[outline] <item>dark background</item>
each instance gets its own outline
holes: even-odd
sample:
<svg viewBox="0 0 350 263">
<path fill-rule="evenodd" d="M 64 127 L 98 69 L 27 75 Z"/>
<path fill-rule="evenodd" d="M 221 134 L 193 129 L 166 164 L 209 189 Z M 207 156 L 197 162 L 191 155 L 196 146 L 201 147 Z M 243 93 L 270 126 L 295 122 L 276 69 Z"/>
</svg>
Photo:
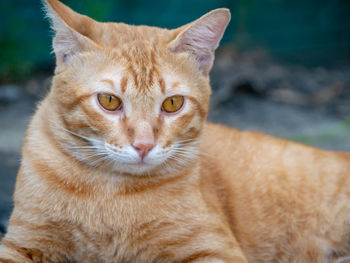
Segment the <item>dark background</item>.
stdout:
<svg viewBox="0 0 350 263">
<path fill-rule="evenodd" d="M 100 21 L 119 21 L 132 24 L 144 24 L 172 28 L 178 27 L 195 19 L 214 8 L 229 7 L 232 13 L 232 19 L 219 49 L 211 77 L 212 86 L 214 91 L 209 119 L 213 121 L 244 129 L 262 131 L 273 135 L 332 150 L 350 150 L 350 2 L 346 0 L 296 0 L 292 1 L 284 0 L 170 0 L 166 1 L 158 0 L 68 0 L 62 1 L 75 10 Z M 51 35 L 48 21 L 44 19 L 41 2 L 37 0 L 1 0 L 0 5 L 0 230 L 4 231 L 11 210 L 13 186 L 20 159 L 20 149 L 26 126 L 35 109 L 35 105 L 45 94 L 49 88 L 54 65 L 54 57 L 51 53 Z"/>
<path fill-rule="evenodd" d="M 180 26 L 194 19 L 215 8 L 222 7 L 229 7 L 232 13 L 232 20 L 224 37 L 224 43 L 234 43 L 239 50 L 258 48 L 264 49 L 274 57 L 286 61 L 311 66 L 325 65 L 329 66 L 348 62 L 350 57 L 350 31 L 350 2 L 346 0 L 293 0 L 189 0 L 185 1 L 171 0 L 164 1 L 160 0 L 126 0 L 106 0 L 102 1 L 90 0 L 63 1 L 78 12 L 86 14 L 100 21 L 121 21 L 132 24 L 144 24 L 172 28 Z M 0 73 L 2 78 L 10 78 L 27 77 L 34 71 L 45 69 L 48 64 L 52 65 L 53 61 L 50 51 L 51 42 L 48 24 L 43 17 L 41 1 L 37 0 L 1 0 L 0 5 L 0 45 L 2 52 L 0 52 Z"/>
</svg>

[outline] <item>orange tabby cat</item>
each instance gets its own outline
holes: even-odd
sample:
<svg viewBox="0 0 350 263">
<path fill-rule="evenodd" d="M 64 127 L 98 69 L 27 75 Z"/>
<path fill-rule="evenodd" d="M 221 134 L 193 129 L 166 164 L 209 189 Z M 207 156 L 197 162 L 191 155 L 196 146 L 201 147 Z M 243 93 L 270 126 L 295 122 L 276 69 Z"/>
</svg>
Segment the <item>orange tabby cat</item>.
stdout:
<svg viewBox="0 0 350 263">
<path fill-rule="evenodd" d="M 208 74 L 212 65 L 215 50 L 230 19 L 228 9 L 218 9 L 183 27 L 173 30 L 113 23 L 100 23 L 76 13 L 56 0 L 47 0 L 47 10 L 56 33 L 53 44 L 57 60 L 57 66 L 51 90 L 39 107 L 29 127 L 23 148 L 23 157 L 14 195 L 15 206 L 0 251 L 0 263 L 52 262 L 58 263 L 79 262 L 343 262 L 350 253 L 350 154 L 329 152 L 250 132 L 243 132 L 205 122 L 208 109 L 210 90 Z"/>
</svg>

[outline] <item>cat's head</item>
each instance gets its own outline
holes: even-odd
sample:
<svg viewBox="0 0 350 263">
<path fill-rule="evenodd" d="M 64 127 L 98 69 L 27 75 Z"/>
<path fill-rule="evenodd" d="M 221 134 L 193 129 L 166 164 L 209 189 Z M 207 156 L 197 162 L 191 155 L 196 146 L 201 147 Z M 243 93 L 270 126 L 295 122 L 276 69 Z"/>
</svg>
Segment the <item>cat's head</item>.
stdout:
<svg viewBox="0 0 350 263">
<path fill-rule="evenodd" d="M 55 117 L 47 116 L 52 119 L 52 130 L 61 147 L 75 158 L 93 167 L 117 172 L 137 175 L 171 173 L 189 165 L 198 157 L 198 144 L 202 128 L 208 112 L 210 95 L 209 74 L 214 58 L 214 53 L 230 19 L 229 9 L 216 9 L 193 22 L 178 29 L 170 30 L 145 26 L 135 26 L 118 23 L 100 23 L 86 16 L 80 15 L 56 0 L 46 0 L 47 13 L 51 20 L 55 34 L 53 45 L 57 64 L 52 88 L 47 100 L 54 110 Z"/>
</svg>

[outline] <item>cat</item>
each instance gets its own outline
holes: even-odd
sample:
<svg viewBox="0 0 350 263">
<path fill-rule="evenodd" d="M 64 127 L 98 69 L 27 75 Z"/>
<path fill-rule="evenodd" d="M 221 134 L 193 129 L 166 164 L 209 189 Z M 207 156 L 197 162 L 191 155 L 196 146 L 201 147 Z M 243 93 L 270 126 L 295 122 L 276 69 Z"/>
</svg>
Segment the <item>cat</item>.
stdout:
<svg viewBox="0 0 350 263">
<path fill-rule="evenodd" d="M 224 8 L 213 10 L 191 23 L 173 30 L 144 26 L 135 26 L 118 23 L 101 23 L 75 12 L 57 0 L 46 0 L 45 6 L 55 32 L 53 47 L 56 58 L 56 67 L 51 90 L 39 105 L 26 133 L 14 196 L 14 207 L 0 251 L 0 263 L 59 262 L 248 262 L 345 262 L 350 253 L 350 154 L 326 151 L 252 132 L 246 132 L 206 122 L 210 96 L 209 73 L 213 63 L 214 53 L 230 20 L 230 11 Z"/>
</svg>

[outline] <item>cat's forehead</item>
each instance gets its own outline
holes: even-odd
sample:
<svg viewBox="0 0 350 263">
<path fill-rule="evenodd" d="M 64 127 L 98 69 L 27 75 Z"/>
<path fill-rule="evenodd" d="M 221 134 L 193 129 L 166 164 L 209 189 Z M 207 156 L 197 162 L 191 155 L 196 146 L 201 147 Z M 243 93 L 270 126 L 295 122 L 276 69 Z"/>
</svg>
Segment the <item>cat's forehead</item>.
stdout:
<svg viewBox="0 0 350 263">
<path fill-rule="evenodd" d="M 156 82 L 162 81 L 162 76 L 160 66 L 159 55 L 154 49 L 147 47 L 147 42 L 138 41 L 136 42 L 125 45 L 117 50 L 118 54 L 118 59 L 123 69 L 125 77 L 131 78 L 135 87 L 138 88 L 150 87 Z"/>
<path fill-rule="evenodd" d="M 96 87 L 100 87 L 101 91 L 105 90 L 125 96 L 130 96 L 144 98 L 148 97 L 153 98 L 157 96 L 166 96 L 178 94 L 189 95 L 189 90 L 184 80 L 174 72 L 170 72 L 166 70 L 154 70 L 152 73 L 152 69 L 146 70 L 144 72 L 134 68 L 126 67 L 120 67 L 116 66 L 102 73 L 95 79 L 96 83 Z"/>
<path fill-rule="evenodd" d="M 112 47 L 119 48 L 126 44 L 130 46 L 138 47 L 142 49 L 145 48 L 149 48 L 153 46 L 160 46 L 168 43 L 173 39 L 174 35 L 174 31 L 157 27 L 148 26 L 140 25 L 130 25 L 122 23 L 100 23 L 100 33 L 96 37 L 101 44 Z"/>
<path fill-rule="evenodd" d="M 135 41 L 135 42 L 124 45 L 115 49 L 115 55 L 111 57 L 108 63 L 103 67 L 104 69 L 102 73 L 98 75 L 98 80 L 108 84 L 115 87 L 122 93 L 129 93 L 132 88 L 133 94 L 141 92 L 141 95 L 158 93 L 167 94 L 175 89 L 180 89 L 184 87 L 184 79 L 178 74 L 174 70 L 166 61 L 162 55 L 163 51 L 155 47 L 152 47 L 150 43 L 146 41 Z"/>
</svg>

